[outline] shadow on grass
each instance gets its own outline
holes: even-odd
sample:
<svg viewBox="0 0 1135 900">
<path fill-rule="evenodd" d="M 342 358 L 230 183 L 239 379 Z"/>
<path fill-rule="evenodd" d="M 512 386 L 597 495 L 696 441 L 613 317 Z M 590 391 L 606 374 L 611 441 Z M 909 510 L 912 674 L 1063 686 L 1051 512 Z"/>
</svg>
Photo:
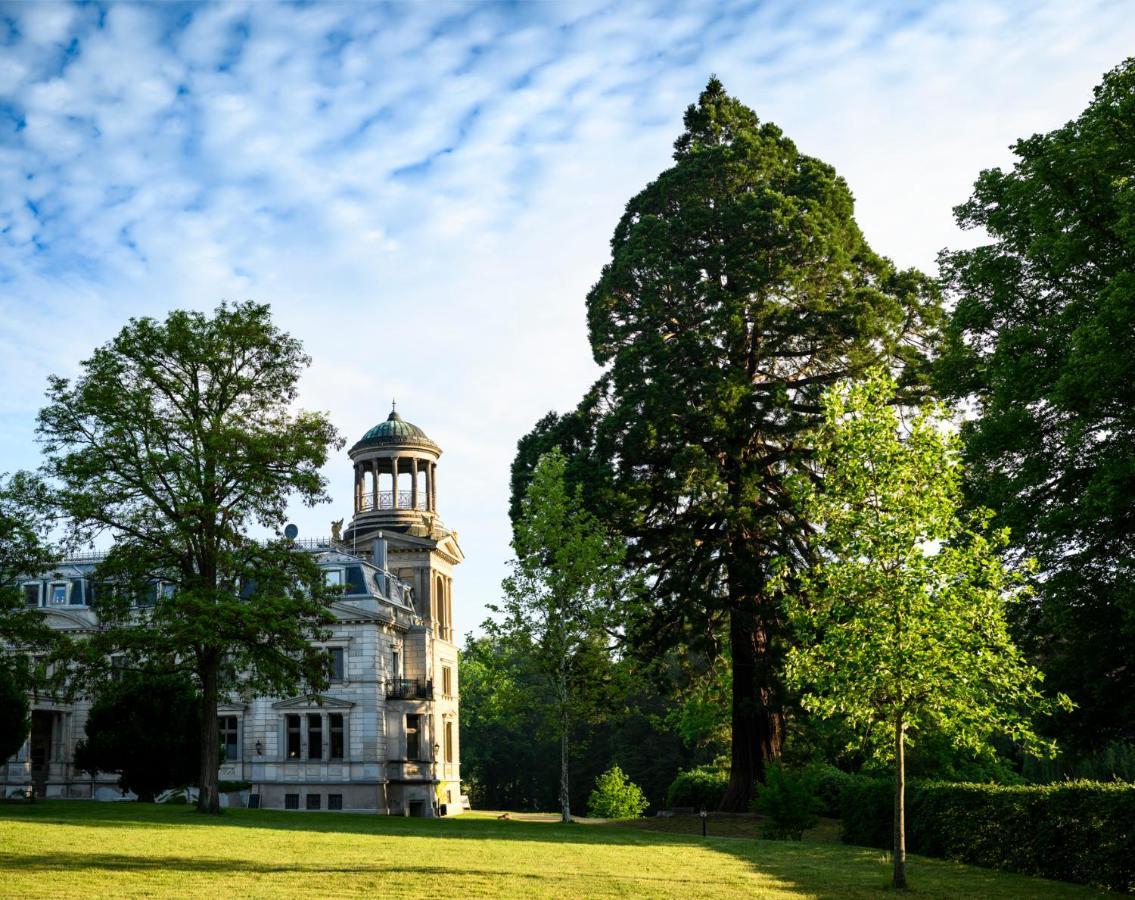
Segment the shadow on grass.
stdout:
<svg viewBox="0 0 1135 900">
<path fill-rule="evenodd" d="M 699 847 L 736 858 L 780 888 L 823 899 L 877 896 L 888 884 L 889 867 L 881 851 L 835 844 L 790 843 L 742 838 L 689 836 L 616 825 L 541 823 L 466 817 L 436 820 L 343 813 L 289 813 L 266 810 L 231 810 L 218 817 L 204 816 L 187 807 L 158 807 L 139 804 L 104 804 L 80 801 L 52 801 L 0 810 L 0 821 L 22 821 L 82 828 L 180 829 L 186 826 L 261 829 L 289 832 L 370 836 L 375 838 L 527 842 L 625 847 L 648 846 Z M 525 872 L 510 867 L 494 868 L 378 862 L 372 865 L 348 862 L 341 865 L 315 860 L 278 863 L 258 860 L 97 852 L 98 838 L 85 843 L 92 851 L 8 855 L 3 864 L 7 872 L 49 873 L 62 871 L 228 873 L 235 875 L 314 874 L 354 876 L 399 874 L 502 877 L 570 887 L 571 878 L 551 871 Z M 917 896 L 996 898 L 1099 895 L 1090 889 L 940 861 L 912 858 L 911 877 Z M 695 897 L 707 874 L 691 867 L 676 875 L 630 870 L 617 876 L 649 894 L 651 885 L 681 886 Z"/>
</svg>

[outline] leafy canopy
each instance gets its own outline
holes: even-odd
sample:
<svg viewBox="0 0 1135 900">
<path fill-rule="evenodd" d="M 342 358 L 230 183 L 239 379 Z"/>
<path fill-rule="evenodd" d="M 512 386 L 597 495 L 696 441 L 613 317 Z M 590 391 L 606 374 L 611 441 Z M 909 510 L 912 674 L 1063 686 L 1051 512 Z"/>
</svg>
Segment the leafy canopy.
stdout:
<svg viewBox="0 0 1135 900">
<path fill-rule="evenodd" d="M 187 667 L 197 677 L 205 709 L 213 710 L 222 691 L 243 687 L 278 695 L 327 682 L 328 654 L 311 644 L 329 620 L 328 597 L 315 560 L 283 540 L 257 541 L 248 532 L 257 525 L 279 534 L 290 496 L 311 504 L 328 500 L 321 470 L 329 449 L 343 443 L 324 414 L 294 410 L 300 372 L 310 362 L 298 341 L 274 327 L 268 306 L 248 302 L 218 307 L 212 316 L 193 311 L 173 311 L 164 322 L 135 318 L 108 344 L 96 349 L 75 381 L 51 377 L 47 405 L 39 414 L 39 432 L 46 456 L 44 471 L 55 487 L 52 503 L 67 517 L 73 542 L 110 534 L 115 543 L 97 576 L 104 584 L 95 594 L 100 629 L 76 647 L 87 668 L 105 667 L 112 652 L 165 669 Z M 202 727 L 201 809 L 217 811 L 217 723 L 214 715 L 205 715 Z"/>
<path fill-rule="evenodd" d="M 1021 610 L 1016 631 L 1058 687 L 1071 693 L 1080 706 L 1068 724 L 1083 743 L 1135 731 L 1135 544 L 1135 229 L 1135 58 L 1107 73 L 1084 113 L 1059 129 L 1020 140 L 1012 147 L 1018 158 L 1012 169 L 982 171 L 970 199 L 955 210 L 959 225 L 983 231 L 989 239 L 973 249 L 942 254 L 943 276 L 956 303 L 937 379 L 943 394 L 974 403 L 978 415 L 963 426 L 969 495 L 973 503 L 996 510 L 998 524 L 1009 528 L 1015 553 L 1036 558 L 1042 575 L 1035 600 Z"/>
<path fill-rule="evenodd" d="M 904 734 L 939 733 L 977 754 L 988 753 L 991 736 L 1001 733 L 1038 752 L 1047 746 L 1033 734 L 1028 713 L 1053 707 L 1039 693 L 1041 674 L 1027 662 L 1009 637 L 1005 609 L 1023 593 L 1022 580 L 999 560 L 1006 534 L 986 530 L 987 514 L 961 515 L 961 469 L 958 441 L 935 406 L 917 411 L 907 423 L 893 404 L 896 386 L 888 376 L 875 370 L 864 382 L 843 384 L 825 393 L 823 422 L 817 434 L 817 465 L 823 481 L 805 481 L 800 489 L 806 516 L 821 529 L 817 537 L 820 554 L 816 565 L 802 575 L 790 611 L 800 639 L 787 658 L 790 682 L 803 691 L 805 707 L 827 716 L 840 715 L 864 734 L 876 759 L 893 760 L 896 727 Z"/>
<path fill-rule="evenodd" d="M 592 817 L 615 819 L 637 818 L 645 811 L 649 803 L 642 790 L 628 778 L 618 765 L 614 765 L 598 777 L 588 800 L 588 814 Z"/>
</svg>

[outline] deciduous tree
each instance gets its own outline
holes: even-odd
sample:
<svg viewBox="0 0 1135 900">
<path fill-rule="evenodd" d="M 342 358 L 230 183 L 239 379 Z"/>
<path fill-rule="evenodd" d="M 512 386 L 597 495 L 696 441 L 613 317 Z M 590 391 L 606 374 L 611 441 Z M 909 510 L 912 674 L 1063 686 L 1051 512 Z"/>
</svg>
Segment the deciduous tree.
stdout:
<svg viewBox="0 0 1135 900">
<path fill-rule="evenodd" d="M 502 618 L 485 623 L 490 631 L 532 649 L 528 661 L 541 680 L 540 692 L 547 697 L 546 718 L 560 742 L 560 801 L 562 821 L 571 822 L 569 771 L 570 739 L 573 723 L 596 707 L 595 698 L 610 673 L 607 630 L 624 586 L 620 582 L 623 548 L 583 506 L 579 491 L 565 484 L 565 457 L 556 449 L 540 459 L 525 495 L 512 544 L 515 554 L 510 574 L 503 583 L 504 598 L 500 605 L 488 607 Z"/>
<path fill-rule="evenodd" d="M 977 415 L 963 426 L 969 496 L 974 504 L 994 509 L 998 524 L 1009 527 L 1014 552 L 1038 559 L 1040 576 L 1034 600 L 1024 607 L 1015 628 L 1022 643 L 1044 668 L 1052 684 L 1072 695 L 1078 707 L 1064 720 L 1061 735 L 1075 738 L 1083 749 L 1107 739 L 1135 737 L 1135 530 L 1135 58 L 1107 73 L 1086 111 L 1063 127 L 1017 141 L 1013 168 L 982 171 L 971 198 L 955 210 L 959 225 L 984 232 L 988 238 L 973 249 L 943 254 L 942 271 L 955 304 L 937 380 L 943 395 L 972 402 Z"/>
<path fill-rule="evenodd" d="M 838 715 L 862 732 L 876 758 L 893 762 L 895 774 L 893 885 L 905 888 L 905 750 L 921 734 L 934 731 L 975 752 L 989 751 L 989 738 L 1001 733 L 1036 751 L 1047 749 L 1032 732 L 1027 713 L 1049 706 L 1038 691 L 1042 675 L 1026 661 L 1009 636 L 1004 607 L 1019 595 L 1020 582 L 998 558 L 1005 534 L 986 532 L 984 516 L 962 516 L 958 443 L 933 408 L 917 413 L 906 430 L 894 405 L 895 383 L 877 371 L 861 384 L 832 387 L 825 396 L 823 421 L 816 436 L 816 464 L 823 481 L 803 480 L 803 513 L 820 528 L 817 565 L 797 578 L 798 598 L 788 606 L 801 640 L 788 654 L 787 671 L 791 683 L 804 692 L 804 706 L 823 715 Z"/>
<path fill-rule="evenodd" d="M 330 660 L 311 643 L 328 621 L 327 596 L 316 561 L 284 541 L 254 541 L 248 531 L 255 524 L 279 533 L 289 496 L 311 504 L 327 500 L 321 469 L 330 447 L 342 446 L 338 435 L 324 414 L 293 410 L 300 372 L 309 362 L 298 341 L 274 327 L 268 306 L 249 302 L 218 307 L 213 315 L 176 310 L 163 322 L 134 318 L 111 342 L 95 350 L 74 382 L 53 376 L 38 425 L 46 456 L 44 471 L 55 487 L 54 503 L 69 518 L 72 540 L 88 540 L 106 532 L 115 542 L 97 577 L 112 589 L 95 590 L 100 629 L 79 647 L 88 666 L 104 666 L 114 652 L 140 668 L 142 661 L 161 669 L 186 668 L 194 674 L 202 695 L 200 810 L 219 812 L 217 703 L 224 692 L 244 687 L 276 695 L 325 684 Z"/>
</svg>

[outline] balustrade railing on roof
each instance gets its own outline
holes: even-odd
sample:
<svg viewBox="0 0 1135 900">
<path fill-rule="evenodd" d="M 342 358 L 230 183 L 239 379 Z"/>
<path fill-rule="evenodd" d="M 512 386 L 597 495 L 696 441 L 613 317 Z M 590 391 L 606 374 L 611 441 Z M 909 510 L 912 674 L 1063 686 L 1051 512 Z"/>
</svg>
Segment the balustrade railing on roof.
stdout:
<svg viewBox="0 0 1135 900">
<path fill-rule="evenodd" d="M 415 506 L 413 491 L 397 491 L 397 507 L 395 507 L 395 491 L 381 491 L 379 492 L 366 492 L 361 495 L 358 507 L 358 511 L 403 509 L 408 510 L 427 510 L 425 492 L 419 492 Z"/>
</svg>

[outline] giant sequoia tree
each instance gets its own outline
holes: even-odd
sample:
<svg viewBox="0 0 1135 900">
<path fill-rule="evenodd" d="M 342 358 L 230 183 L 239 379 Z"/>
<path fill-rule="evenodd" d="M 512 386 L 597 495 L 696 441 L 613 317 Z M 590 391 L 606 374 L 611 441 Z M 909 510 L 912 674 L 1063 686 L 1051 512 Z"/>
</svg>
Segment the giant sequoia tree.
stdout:
<svg viewBox="0 0 1135 900">
<path fill-rule="evenodd" d="M 114 547 L 99 568 L 95 596 L 100 628 L 73 647 L 86 667 L 105 667 L 113 653 L 135 666 L 189 671 L 197 682 L 205 714 L 201 716 L 199 809 L 219 812 L 217 699 L 240 686 L 274 695 L 326 683 L 328 655 L 311 643 L 330 620 L 327 591 L 315 560 L 286 541 L 259 542 L 249 537 L 250 526 L 281 529 L 289 495 L 313 504 L 326 499 L 322 468 L 329 448 L 342 443 L 325 415 L 294 410 L 299 374 L 308 361 L 298 341 L 275 328 L 266 304 L 221 305 L 213 316 L 176 310 L 162 323 L 149 318 L 133 319 L 110 343 L 96 349 L 75 381 L 52 377 L 38 429 L 46 451 L 45 473 L 56 487 L 53 503 L 68 519 L 75 541 L 109 533 Z"/>
<path fill-rule="evenodd" d="M 1087 110 L 1062 128 L 1019 141 L 1013 148 L 1018 158 L 1012 170 L 983 171 L 969 201 L 956 209 L 959 225 L 983 229 L 990 239 L 975 249 L 943 254 L 943 272 L 957 301 L 939 374 L 946 395 L 974 398 L 978 415 L 963 428 L 972 501 L 994 510 L 1020 553 L 1037 558 L 1042 575 L 1030 614 L 1017 623 L 1021 642 L 1037 656 L 1052 685 L 1067 692 L 1078 705 L 1067 723 L 1082 743 L 1135 734 L 1135 498 L 1135 58 L 1108 73 Z"/>
<path fill-rule="evenodd" d="M 809 433 L 818 419 L 823 387 L 880 362 L 897 370 L 906 385 L 918 380 L 938 309 L 934 286 L 917 271 L 900 272 L 868 247 L 853 218 L 853 195 L 829 165 L 799 152 L 775 125 L 763 122 L 712 79 L 696 104 L 688 108 L 671 167 L 630 201 L 611 241 L 612 257 L 587 299 L 591 346 L 606 374 L 574 415 L 547 420 L 521 446 L 522 457 L 560 439 L 587 458 L 568 474 L 595 482 L 590 497 L 598 511 L 631 539 L 631 563 L 649 576 L 650 600 L 629 625 L 647 646 L 696 641 L 727 633 L 733 670 L 731 778 L 723 809 L 744 810 L 766 760 L 779 754 L 785 701 L 782 688 L 783 612 L 769 585 L 772 559 L 804 560 L 811 530 L 792 504 L 786 482 L 809 467 Z"/>
</svg>

